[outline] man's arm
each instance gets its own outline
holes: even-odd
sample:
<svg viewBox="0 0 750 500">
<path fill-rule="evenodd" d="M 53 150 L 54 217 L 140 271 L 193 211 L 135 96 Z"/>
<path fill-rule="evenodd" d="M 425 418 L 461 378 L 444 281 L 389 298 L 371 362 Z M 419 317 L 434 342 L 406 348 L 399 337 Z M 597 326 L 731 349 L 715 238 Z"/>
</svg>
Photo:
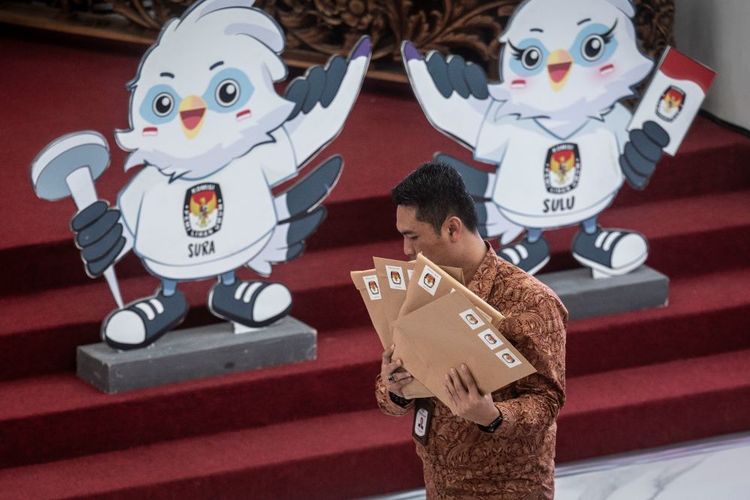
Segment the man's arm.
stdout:
<svg viewBox="0 0 750 500">
<path fill-rule="evenodd" d="M 464 365 L 450 371 L 446 376 L 446 386 L 458 416 L 478 424 L 482 430 L 502 436 L 532 435 L 542 432 L 554 422 L 564 401 L 564 376 L 565 332 L 564 319 L 555 301 L 549 300 L 540 304 L 536 311 L 509 318 L 503 324 L 506 336 L 517 339 L 516 346 L 535 367 L 537 372 L 517 382 L 514 387 L 518 397 L 493 402 L 492 396 L 481 394 L 469 369 Z M 498 417 L 500 421 L 499 427 L 492 425 Z M 513 335 L 508 334 L 508 330 L 513 330 Z"/>
<path fill-rule="evenodd" d="M 565 400 L 565 319 L 555 300 L 551 299 L 539 302 L 535 311 L 522 314 L 514 318 L 509 318 L 504 322 L 503 329 L 515 330 L 513 337 L 520 340 L 516 347 L 536 369 L 536 373 L 522 379 L 515 384 L 518 397 L 494 403 L 502 415 L 502 423 L 494 433 L 501 436 L 520 435 L 532 435 L 543 431 L 554 422 Z"/>
</svg>

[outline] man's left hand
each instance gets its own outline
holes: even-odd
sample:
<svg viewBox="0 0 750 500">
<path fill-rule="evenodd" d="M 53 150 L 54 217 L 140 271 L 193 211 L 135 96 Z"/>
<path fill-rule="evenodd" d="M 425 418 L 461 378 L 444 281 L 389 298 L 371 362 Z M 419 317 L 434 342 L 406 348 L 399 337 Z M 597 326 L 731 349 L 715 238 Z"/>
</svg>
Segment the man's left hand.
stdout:
<svg viewBox="0 0 750 500">
<path fill-rule="evenodd" d="M 482 395 L 477 386 L 475 380 L 468 367 L 464 364 L 457 370 L 452 368 L 445 378 L 445 385 L 455 409 L 455 414 L 465 419 L 484 426 L 491 424 L 499 415 L 499 411 L 495 406 L 491 394 Z"/>
</svg>

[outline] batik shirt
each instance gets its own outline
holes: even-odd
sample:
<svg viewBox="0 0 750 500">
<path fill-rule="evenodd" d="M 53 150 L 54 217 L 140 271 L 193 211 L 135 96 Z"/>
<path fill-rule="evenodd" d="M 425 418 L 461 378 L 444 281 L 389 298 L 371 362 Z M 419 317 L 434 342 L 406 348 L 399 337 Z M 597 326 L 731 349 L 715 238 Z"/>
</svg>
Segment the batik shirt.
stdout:
<svg viewBox="0 0 750 500">
<path fill-rule="evenodd" d="M 523 355 L 536 368 L 537 372 L 493 393 L 493 399 L 503 418 L 502 424 L 492 433 L 484 432 L 474 423 L 453 415 L 446 406 L 434 397 L 435 409 L 426 447 L 415 441 L 417 453 L 423 461 L 425 482 L 428 498 L 552 499 L 554 494 L 554 463 L 557 415 L 565 400 L 565 324 L 567 312 L 555 293 L 536 279 L 498 257 L 489 247 L 487 253 L 468 285 L 469 289 L 505 315 L 500 331 Z M 399 416 L 408 413 L 414 403 L 402 408 L 391 400 L 384 384 L 378 376 L 375 395 L 383 413 Z"/>
</svg>

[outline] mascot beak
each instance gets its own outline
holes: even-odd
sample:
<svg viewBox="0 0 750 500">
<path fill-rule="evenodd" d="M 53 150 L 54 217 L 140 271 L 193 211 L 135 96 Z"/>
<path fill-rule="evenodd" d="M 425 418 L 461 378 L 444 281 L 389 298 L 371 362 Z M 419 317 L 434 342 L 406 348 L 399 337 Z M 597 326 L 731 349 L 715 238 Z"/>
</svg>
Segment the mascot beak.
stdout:
<svg viewBox="0 0 750 500">
<path fill-rule="evenodd" d="M 556 50 L 549 55 L 547 67 L 551 85 L 554 91 L 558 91 L 564 86 L 570 72 L 570 69 L 573 61 L 570 53 L 566 50 Z"/>
<path fill-rule="evenodd" d="M 180 102 L 179 111 L 183 132 L 188 139 L 194 138 L 198 133 L 202 125 L 206 109 L 206 104 L 201 97 L 195 96 L 188 96 Z"/>
</svg>

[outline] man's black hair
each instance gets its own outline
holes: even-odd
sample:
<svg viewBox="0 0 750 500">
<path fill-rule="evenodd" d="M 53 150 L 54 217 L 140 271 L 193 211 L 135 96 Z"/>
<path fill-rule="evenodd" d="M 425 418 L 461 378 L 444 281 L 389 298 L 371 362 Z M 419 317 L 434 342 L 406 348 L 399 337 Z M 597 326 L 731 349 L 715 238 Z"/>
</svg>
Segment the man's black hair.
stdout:
<svg viewBox="0 0 750 500">
<path fill-rule="evenodd" d="M 429 162 L 422 165 L 400 182 L 391 192 L 392 199 L 395 205 L 416 206 L 416 219 L 432 225 L 436 233 L 440 233 L 443 222 L 450 216 L 457 216 L 468 230 L 475 231 L 477 227 L 477 218 L 473 200 L 467 191 L 464 182 L 456 170 L 449 166 L 438 162 Z"/>
</svg>

